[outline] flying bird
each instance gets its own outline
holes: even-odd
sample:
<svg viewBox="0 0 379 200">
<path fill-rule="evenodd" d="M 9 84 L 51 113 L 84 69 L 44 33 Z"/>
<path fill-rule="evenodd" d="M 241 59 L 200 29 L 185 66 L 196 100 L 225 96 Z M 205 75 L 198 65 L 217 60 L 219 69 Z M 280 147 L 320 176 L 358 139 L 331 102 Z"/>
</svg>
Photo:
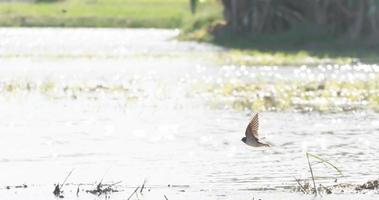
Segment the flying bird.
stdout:
<svg viewBox="0 0 379 200">
<path fill-rule="evenodd" d="M 250 146 L 257 147 L 270 147 L 271 145 L 267 143 L 261 142 L 259 139 L 258 128 L 259 130 L 259 120 L 258 113 L 256 113 L 248 125 L 245 132 L 245 137 L 242 138 L 241 141 Z"/>
</svg>

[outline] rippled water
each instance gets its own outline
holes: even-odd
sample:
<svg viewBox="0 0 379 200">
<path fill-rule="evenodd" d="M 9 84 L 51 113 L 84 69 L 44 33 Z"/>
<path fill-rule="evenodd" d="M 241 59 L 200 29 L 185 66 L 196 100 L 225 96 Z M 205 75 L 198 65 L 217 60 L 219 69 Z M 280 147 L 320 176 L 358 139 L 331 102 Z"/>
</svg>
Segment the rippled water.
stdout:
<svg viewBox="0 0 379 200">
<path fill-rule="evenodd" d="M 312 198 L 291 192 L 296 184 L 294 177 L 306 179 L 309 175 L 305 152 L 313 152 L 329 160 L 343 171 L 344 177 L 340 177 L 333 169 L 320 165 L 314 166 L 318 184 L 333 184 L 336 177 L 338 182 L 359 183 L 378 177 L 379 151 L 379 114 L 364 103 L 360 108 L 347 112 L 336 110 L 329 112 L 301 112 L 291 108 L 278 111 L 262 112 L 260 125 L 263 136 L 275 146 L 269 149 L 256 149 L 246 146 L 240 141 L 250 117 L 250 106 L 234 107 L 229 103 L 244 96 L 233 86 L 230 93 L 219 92 L 228 83 L 237 83 L 245 85 L 260 83 L 270 84 L 285 81 L 307 81 L 350 80 L 374 81 L 378 76 L 379 71 L 376 65 L 297 67 L 254 67 L 223 65 L 219 58 L 225 56 L 225 50 L 213 46 L 188 42 L 179 42 L 173 39 L 179 32 L 172 30 L 129 29 L 16 29 L 2 28 L 0 32 L 0 182 L 2 199 L 53 199 L 53 184 L 62 181 L 71 169 L 75 169 L 68 182 L 65 196 L 76 200 L 76 184 L 83 184 L 80 188 L 89 188 L 103 177 L 105 183 L 123 181 L 118 187 L 124 192 L 112 194 L 111 199 L 126 199 L 136 186 L 147 180 L 147 187 L 152 189 L 142 197 L 145 199 L 164 199 L 163 194 L 172 199 L 276 199 Z M 377 194 L 358 195 L 346 194 L 326 197 L 332 199 L 358 198 L 363 199 L 377 199 Z M 375 97 L 378 93 L 375 81 L 373 86 L 363 90 Z M 27 184 L 29 188 L 8 190 L 4 187 Z M 78 199 L 97 199 L 93 195 L 81 192 Z"/>
</svg>

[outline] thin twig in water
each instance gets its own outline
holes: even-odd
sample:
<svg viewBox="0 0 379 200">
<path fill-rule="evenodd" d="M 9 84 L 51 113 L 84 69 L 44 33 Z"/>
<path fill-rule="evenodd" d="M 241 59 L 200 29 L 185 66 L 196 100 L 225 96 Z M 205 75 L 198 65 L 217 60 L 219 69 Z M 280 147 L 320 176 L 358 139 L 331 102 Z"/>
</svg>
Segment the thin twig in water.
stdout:
<svg viewBox="0 0 379 200">
<path fill-rule="evenodd" d="M 164 194 L 165 200 L 168 200 L 167 196 L 165 195 Z"/>
<path fill-rule="evenodd" d="M 294 177 L 295 181 L 297 182 L 301 189 L 304 194 L 306 194 L 306 191 L 304 187 L 296 177 Z"/>
<path fill-rule="evenodd" d="M 315 181 L 313 173 L 312 167 L 309 160 L 308 151 L 306 154 L 309 167 L 313 183 L 315 192 L 315 196 L 317 196 L 317 190 Z"/>
<path fill-rule="evenodd" d="M 146 179 L 145 179 L 142 186 L 141 187 L 140 193 L 142 194 L 144 188 L 146 183 Z"/>
<path fill-rule="evenodd" d="M 76 191 L 76 196 L 79 197 L 80 187 L 79 189 L 80 185 L 78 185 L 77 192 Z"/>
<path fill-rule="evenodd" d="M 70 176 L 74 170 L 73 168 L 66 177 L 63 183 L 61 184 L 60 189 L 62 190 L 63 187 L 67 180 Z"/>
<path fill-rule="evenodd" d="M 128 198 L 127 200 L 131 200 L 130 199 L 137 191 L 140 187 L 139 185 L 134 191 Z"/>
<path fill-rule="evenodd" d="M 121 181 L 108 185 L 108 188 L 113 187 L 111 186 L 117 185 L 123 182 Z"/>
<path fill-rule="evenodd" d="M 103 180 L 107 173 L 110 171 L 111 167 L 109 167 L 103 175 L 98 185 L 102 185 Z"/>
</svg>

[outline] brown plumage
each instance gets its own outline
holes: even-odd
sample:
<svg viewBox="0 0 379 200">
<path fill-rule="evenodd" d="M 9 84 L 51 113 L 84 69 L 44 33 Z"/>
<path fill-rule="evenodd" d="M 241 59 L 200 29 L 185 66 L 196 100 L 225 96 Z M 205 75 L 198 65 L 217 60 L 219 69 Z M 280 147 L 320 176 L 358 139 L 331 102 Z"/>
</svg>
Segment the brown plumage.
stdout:
<svg viewBox="0 0 379 200">
<path fill-rule="evenodd" d="M 246 144 L 250 146 L 256 147 L 260 147 L 262 146 L 266 147 L 270 147 L 270 145 L 266 143 L 264 143 L 259 140 L 259 136 L 258 132 L 259 128 L 259 117 L 258 113 L 256 113 L 248 125 L 246 129 L 245 134 L 246 137 L 242 138 L 242 141 Z"/>
</svg>

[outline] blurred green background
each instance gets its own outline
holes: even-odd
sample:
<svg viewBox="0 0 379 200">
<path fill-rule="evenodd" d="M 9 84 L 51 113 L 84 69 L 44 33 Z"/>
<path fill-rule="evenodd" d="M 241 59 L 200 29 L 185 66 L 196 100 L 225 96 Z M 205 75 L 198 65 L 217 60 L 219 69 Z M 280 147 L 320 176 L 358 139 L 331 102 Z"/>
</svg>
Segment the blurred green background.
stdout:
<svg viewBox="0 0 379 200">
<path fill-rule="evenodd" d="M 378 55 L 379 49 L 379 0 L 269 0 L 265 1 L 259 0 L 1 0 L 0 5 L 0 26 L 11 27 L 108 27 L 123 28 L 127 27 L 138 28 L 177 28 L 182 30 L 179 39 L 214 43 L 232 49 L 231 53 L 236 62 L 244 62 L 240 55 L 259 57 L 262 62 L 246 63 L 245 64 L 258 64 L 288 65 L 305 63 L 310 58 L 324 62 L 325 59 L 331 59 L 335 63 L 349 63 L 359 61 L 367 63 L 379 63 Z"/>
<path fill-rule="evenodd" d="M 191 16 L 189 0 L 38 0 L 34 1 L 28 0 L 22 1 L 0 1 L 0 26 L 40 26 L 44 27 L 48 26 L 69 27 L 136 27 L 169 28 L 179 28 L 199 18 L 221 18 L 222 14 L 221 9 L 221 5 L 214 0 L 208 0 L 203 2 L 199 8 L 195 19 Z"/>
</svg>

